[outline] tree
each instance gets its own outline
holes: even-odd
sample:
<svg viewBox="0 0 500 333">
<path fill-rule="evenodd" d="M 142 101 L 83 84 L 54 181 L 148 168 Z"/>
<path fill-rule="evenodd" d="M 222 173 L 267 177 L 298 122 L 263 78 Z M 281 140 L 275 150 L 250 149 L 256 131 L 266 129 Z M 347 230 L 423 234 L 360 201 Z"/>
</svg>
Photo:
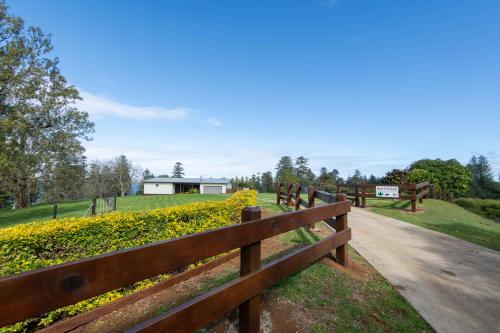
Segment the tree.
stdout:
<svg viewBox="0 0 500 333">
<path fill-rule="evenodd" d="M 391 169 L 393 170 L 387 172 L 381 179 L 381 183 L 390 185 L 391 184 L 398 185 L 407 183 L 407 171 L 399 169 Z"/>
<path fill-rule="evenodd" d="M 309 183 L 308 177 L 308 172 L 310 169 L 308 165 L 308 159 L 303 156 L 299 156 L 295 161 L 295 172 L 297 177 L 300 184 L 304 185 L 308 185 Z"/>
<path fill-rule="evenodd" d="M 76 88 L 68 85 L 58 66 L 58 59 L 48 57 L 53 49 L 49 35 L 45 35 L 40 28 L 32 27 L 25 29 L 23 19 L 8 15 L 8 9 L 4 1 L 0 1 L 0 172 L 0 184 L 4 184 L 2 189 L 12 195 L 14 202 L 13 208 L 23 208 L 29 204 L 29 199 L 37 190 L 37 185 L 43 174 L 47 174 L 49 169 L 57 165 L 60 157 L 81 155 L 84 150 L 79 139 L 88 139 L 88 135 L 93 131 L 93 125 L 88 119 L 88 114 L 77 109 L 74 103 L 81 98 Z"/>
<path fill-rule="evenodd" d="M 379 182 L 379 180 L 375 175 L 371 174 L 368 180 L 369 185 L 370 184 L 378 184 Z"/>
<path fill-rule="evenodd" d="M 331 187 L 333 184 L 332 177 L 330 173 L 328 171 L 326 167 L 322 167 L 321 169 L 320 167 L 320 173 L 316 180 L 315 181 L 315 185 L 317 186 L 319 190 L 324 190 L 328 191 L 329 189 L 331 192 Z"/>
<path fill-rule="evenodd" d="M 355 184 L 361 184 L 366 183 L 366 177 L 364 177 L 359 169 L 356 169 L 353 176 L 349 176 L 346 181 L 348 185 Z"/>
<path fill-rule="evenodd" d="M 104 197 L 116 195 L 120 194 L 121 191 L 120 186 L 117 180 L 116 172 L 114 161 L 94 161 L 90 163 L 86 183 L 86 192 L 87 196 L 95 198 L 96 197 Z"/>
<path fill-rule="evenodd" d="M 477 157 L 473 156 L 467 166 L 471 174 L 471 179 L 469 191 L 467 192 L 467 196 L 483 198 L 484 199 L 493 199 L 500 198 L 500 183 L 495 182 L 492 170 L 488 160 L 485 156 L 481 155 Z"/>
<path fill-rule="evenodd" d="M 469 169 L 454 159 L 447 160 L 435 159 L 422 159 L 412 163 L 408 169 L 409 173 L 415 173 L 417 169 L 424 170 L 426 171 L 419 171 L 420 174 L 427 172 L 430 182 L 436 185 L 436 189 L 437 195 L 444 199 L 453 201 L 453 199 L 464 194 L 468 191 L 471 179 L 471 173 Z"/>
<path fill-rule="evenodd" d="M 122 155 L 115 159 L 114 164 L 114 172 L 117 181 L 120 194 L 122 197 L 129 193 L 132 182 L 132 179 L 134 175 L 133 164 L 127 159 L 125 155 Z"/>
<path fill-rule="evenodd" d="M 139 182 L 139 189 L 137 193 L 139 194 L 143 194 L 144 192 L 144 181 L 150 179 L 155 178 L 155 176 L 147 167 L 142 173 L 142 178 Z"/>
<path fill-rule="evenodd" d="M 267 171 L 263 173 L 262 174 L 261 180 L 262 186 L 262 192 L 269 193 L 271 193 L 275 191 L 275 187 L 272 174 L 271 171 Z"/>
<path fill-rule="evenodd" d="M 85 194 L 84 190 L 86 178 L 86 162 L 84 157 L 77 155 L 70 158 L 60 159 L 53 165 L 46 167 L 42 176 L 39 182 L 39 186 L 40 200 L 44 202 L 55 202 L 67 200 L 73 200 L 82 198 Z"/>
<path fill-rule="evenodd" d="M 175 178 L 183 178 L 184 174 L 184 169 L 181 162 L 176 162 L 174 165 L 172 173 L 172 177 Z"/>
<path fill-rule="evenodd" d="M 292 159 L 290 156 L 285 156 L 281 157 L 276 166 L 276 178 L 279 182 L 284 183 L 297 183 L 298 181 L 298 177 L 297 177 Z"/>
<path fill-rule="evenodd" d="M 150 179 L 155 178 L 154 174 L 147 168 L 143 171 L 142 175 L 142 179 L 145 180 L 146 180 Z"/>
<path fill-rule="evenodd" d="M 337 169 L 333 169 L 331 173 L 331 177 L 333 181 L 333 182 L 337 183 L 339 176 L 339 171 Z"/>
</svg>

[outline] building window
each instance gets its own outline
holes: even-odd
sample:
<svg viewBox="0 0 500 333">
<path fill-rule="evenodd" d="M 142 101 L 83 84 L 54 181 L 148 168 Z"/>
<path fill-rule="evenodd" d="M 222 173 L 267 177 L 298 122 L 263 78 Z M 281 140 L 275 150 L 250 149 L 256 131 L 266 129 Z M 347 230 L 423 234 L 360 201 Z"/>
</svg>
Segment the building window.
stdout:
<svg viewBox="0 0 500 333">
<path fill-rule="evenodd" d="M 156 187 L 159 187 L 159 184 L 156 184 Z"/>
</svg>

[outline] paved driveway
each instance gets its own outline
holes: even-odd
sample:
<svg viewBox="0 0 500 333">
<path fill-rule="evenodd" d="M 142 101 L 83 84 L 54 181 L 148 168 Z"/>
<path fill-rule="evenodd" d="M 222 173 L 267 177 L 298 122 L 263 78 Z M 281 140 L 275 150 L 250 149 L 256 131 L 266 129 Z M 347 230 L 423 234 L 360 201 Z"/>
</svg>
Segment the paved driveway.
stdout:
<svg viewBox="0 0 500 333">
<path fill-rule="evenodd" d="M 488 333 L 500 332 L 500 253 L 456 238 L 404 222 L 372 213 L 363 209 L 353 207 L 349 217 L 349 224 L 352 229 L 352 240 L 350 244 L 372 265 L 397 288 L 400 292 L 437 332 L 473 332 Z"/>
</svg>

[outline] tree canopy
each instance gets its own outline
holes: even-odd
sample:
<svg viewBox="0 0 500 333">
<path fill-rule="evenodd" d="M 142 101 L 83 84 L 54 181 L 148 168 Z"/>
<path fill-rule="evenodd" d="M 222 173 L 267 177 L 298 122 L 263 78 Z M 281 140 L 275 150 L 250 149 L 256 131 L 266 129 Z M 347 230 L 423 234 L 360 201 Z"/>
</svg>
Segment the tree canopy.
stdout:
<svg viewBox="0 0 500 333">
<path fill-rule="evenodd" d="M 50 56 L 53 49 L 50 36 L 45 34 L 37 27 L 25 27 L 21 18 L 10 15 L 4 1 L 0 1 L 0 178 L 2 190 L 13 196 L 15 208 L 27 207 L 31 196 L 36 193 L 38 182 L 42 177 L 56 181 L 56 175 L 63 166 L 78 166 L 82 161 L 84 150 L 80 140 L 89 138 L 88 135 L 93 132 L 94 125 L 89 121 L 87 113 L 77 109 L 74 103 L 81 98 L 76 88 L 68 84 L 58 67 L 58 58 Z"/>
</svg>

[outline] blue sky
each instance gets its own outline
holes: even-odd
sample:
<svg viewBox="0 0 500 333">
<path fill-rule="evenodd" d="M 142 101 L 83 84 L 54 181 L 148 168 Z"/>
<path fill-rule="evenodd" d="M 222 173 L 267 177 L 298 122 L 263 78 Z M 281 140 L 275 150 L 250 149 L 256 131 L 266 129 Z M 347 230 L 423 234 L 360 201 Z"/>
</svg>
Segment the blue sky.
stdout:
<svg viewBox="0 0 500 333">
<path fill-rule="evenodd" d="M 89 159 L 105 159 L 124 153 L 137 164 L 158 174 L 170 172 L 174 161 L 184 162 L 187 176 L 241 176 L 273 169 L 281 155 L 307 156 L 315 173 L 320 167 L 337 168 L 345 177 L 358 167 L 363 173 L 381 175 L 388 169 L 406 167 L 411 161 L 422 158 L 455 158 L 466 164 L 472 154 L 484 154 L 490 159 L 497 174 L 500 170 L 500 1 L 395 1 L 342 0 L 332 1 L 113 1 L 82 0 L 64 1 L 10 0 L 11 12 L 51 33 L 61 68 L 70 83 L 78 87 L 84 100 L 79 107 L 89 112 L 97 127 L 93 141 L 85 143 Z"/>
</svg>

